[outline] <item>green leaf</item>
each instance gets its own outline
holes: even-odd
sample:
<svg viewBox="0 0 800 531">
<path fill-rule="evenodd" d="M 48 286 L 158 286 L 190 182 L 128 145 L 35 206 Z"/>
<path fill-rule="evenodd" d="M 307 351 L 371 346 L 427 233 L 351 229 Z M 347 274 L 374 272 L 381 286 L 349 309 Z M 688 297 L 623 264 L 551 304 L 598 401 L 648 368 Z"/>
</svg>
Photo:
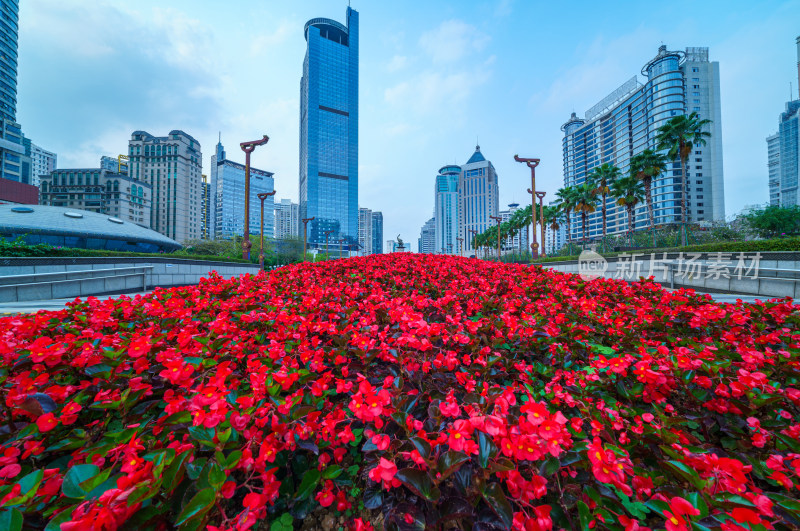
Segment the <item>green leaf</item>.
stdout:
<svg viewBox="0 0 800 531">
<path fill-rule="evenodd" d="M 0 513 L 0 529 L 11 531 L 19 531 L 22 529 L 23 521 L 23 515 L 18 509 L 8 509 Z"/>
<path fill-rule="evenodd" d="M 555 457 L 551 456 L 544 463 L 541 470 L 544 477 L 548 477 L 556 473 L 559 469 L 561 465 L 559 459 Z"/>
<path fill-rule="evenodd" d="M 440 455 L 437 465 L 439 471 L 443 479 L 447 477 L 457 470 L 462 464 L 470 459 L 466 454 L 450 450 Z"/>
<path fill-rule="evenodd" d="M 18 497 L 8 501 L 5 505 L 16 505 L 24 503 L 34 496 L 43 478 L 43 470 L 39 469 L 26 475 L 17 482 L 21 488 L 21 495 Z"/>
<path fill-rule="evenodd" d="M 679 461 L 668 461 L 663 464 L 674 473 L 673 474 L 684 480 L 686 480 L 697 488 L 702 490 L 707 483 L 701 479 L 698 474 L 697 471 L 689 467 L 685 464 Z"/>
<path fill-rule="evenodd" d="M 303 500 L 309 497 L 316 487 L 321 477 L 320 472 L 316 469 L 309 469 L 304 475 L 301 483 L 295 495 L 295 500 Z"/>
<path fill-rule="evenodd" d="M 71 515 L 76 506 L 70 506 L 63 510 L 53 518 L 49 521 L 44 531 L 61 531 L 61 524 L 67 522 L 71 520 Z"/>
<path fill-rule="evenodd" d="M 98 466 L 91 464 L 80 464 L 70 468 L 64 478 L 62 485 L 62 492 L 67 498 L 83 499 L 91 489 L 86 489 L 81 486 L 82 483 L 91 479 L 99 474 L 100 470 Z M 97 484 L 103 483 L 101 481 Z"/>
<path fill-rule="evenodd" d="M 410 441 L 423 458 L 428 459 L 430 456 L 431 451 L 431 447 L 429 443 L 425 440 L 419 437 L 410 437 Z"/>
<path fill-rule="evenodd" d="M 322 476 L 325 479 L 334 479 L 338 477 L 343 471 L 342 467 L 338 465 L 330 465 L 323 471 Z"/>
<path fill-rule="evenodd" d="M 209 472 L 209 483 L 211 487 L 218 491 L 227 478 L 227 475 L 219 464 L 214 461 L 211 465 Z"/>
<path fill-rule="evenodd" d="M 489 483 L 481 492 L 482 496 L 489 506 L 502 521 L 505 527 L 510 529 L 513 522 L 513 510 L 504 493 L 499 483 Z"/>
<path fill-rule="evenodd" d="M 478 437 L 479 451 L 478 460 L 481 468 L 486 468 L 488 464 L 489 459 L 495 457 L 497 454 L 498 450 L 496 446 L 488 435 L 482 432 L 478 432 Z"/>
<path fill-rule="evenodd" d="M 591 519 L 590 511 L 587 505 L 582 501 L 578 501 L 577 504 L 579 515 L 580 522 L 582 530 L 588 530 Z"/>
<path fill-rule="evenodd" d="M 709 510 L 707 505 L 701 494 L 697 492 L 693 492 L 686 495 L 685 499 L 691 503 L 694 507 L 700 511 L 699 519 L 705 518 L 709 514 Z"/>
<path fill-rule="evenodd" d="M 422 496 L 431 501 L 436 501 L 440 496 L 439 490 L 435 488 L 427 472 L 412 468 L 405 468 L 398 471 L 395 477 L 410 489 L 418 495 Z"/>
<path fill-rule="evenodd" d="M 241 460 L 242 454 L 241 450 L 235 450 L 229 454 L 226 458 L 224 468 L 227 470 L 234 468 L 239 462 Z"/>
<path fill-rule="evenodd" d="M 216 493 L 212 488 L 207 488 L 201 490 L 188 502 L 179 515 L 175 523 L 179 526 L 191 519 L 199 519 L 209 511 L 213 505 L 216 499 Z"/>
</svg>

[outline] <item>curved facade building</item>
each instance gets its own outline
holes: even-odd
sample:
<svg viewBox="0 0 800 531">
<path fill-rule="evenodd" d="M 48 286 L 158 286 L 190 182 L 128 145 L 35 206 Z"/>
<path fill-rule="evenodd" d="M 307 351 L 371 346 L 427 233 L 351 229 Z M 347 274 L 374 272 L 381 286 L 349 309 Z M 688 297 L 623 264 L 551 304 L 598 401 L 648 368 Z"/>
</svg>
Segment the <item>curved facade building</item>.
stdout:
<svg viewBox="0 0 800 531">
<path fill-rule="evenodd" d="M 440 254 L 457 254 L 461 252 L 460 243 L 457 239 L 459 235 L 459 178 L 461 171 L 461 167 L 456 165 L 449 165 L 441 168 L 435 182 L 435 210 L 434 214 L 435 232 L 433 249 L 429 252 Z"/>
<path fill-rule="evenodd" d="M 345 25 L 330 19 L 316 18 L 307 22 L 304 29 L 307 46 L 301 82 L 299 188 L 301 218 L 315 218 L 308 226 L 308 243 L 313 248 L 324 248 L 326 231 L 333 231 L 332 239 L 343 239 L 350 245 L 358 244 L 358 127 L 359 23 L 358 12 L 348 7 Z"/>
<path fill-rule="evenodd" d="M 156 232 L 133 223 L 103 214 L 61 207 L 32 205 L 0 205 L 0 237 L 11 240 L 21 237 L 28 244 L 46 243 L 55 246 L 74 248 L 138 252 L 172 252 L 182 247 L 179 243 Z"/>
<path fill-rule="evenodd" d="M 563 146 L 564 186 L 581 185 L 597 166 L 606 163 L 616 165 L 625 175 L 630 171 L 630 158 L 646 149 L 656 149 L 657 130 L 674 116 L 696 112 L 703 119 L 711 120 L 711 135 L 706 146 L 696 146 L 688 161 L 686 181 L 688 216 L 691 222 L 725 220 L 722 156 L 719 64 L 708 60 L 708 48 L 688 48 L 684 51 L 670 51 L 662 44 L 656 56 L 645 64 L 641 72 L 645 79 L 644 85 L 633 77 L 586 112 L 585 119 L 578 118 L 574 113 L 561 129 L 564 133 Z M 652 192 L 656 225 L 680 222 L 680 200 L 682 177 L 679 163 L 670 163 L 666 172 L 653 181 Z M 609 234 L 620 234 L 627 230 L 627 214 L 610 196 L 607 201 Z M 588 219 L 589 236 L 593 238 L 603 236 L 600 207 Z M 636 209 L 636 225 L 641 228 L 648 225 L 646 205 L 643 201 Z M 574 214 L 570 239 L 581 239 L 582 231 L 578 216 Z"/>
</svg>

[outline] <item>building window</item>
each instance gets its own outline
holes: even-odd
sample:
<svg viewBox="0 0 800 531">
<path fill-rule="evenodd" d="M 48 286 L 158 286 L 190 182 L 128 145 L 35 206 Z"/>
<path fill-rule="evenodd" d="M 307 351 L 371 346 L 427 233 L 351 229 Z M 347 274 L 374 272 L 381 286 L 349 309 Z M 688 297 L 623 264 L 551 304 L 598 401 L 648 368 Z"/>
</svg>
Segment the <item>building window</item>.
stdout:
<svg viewBox="0 0 800 531">
<path fill-rule="evenodd" d="M 693 67 L 692 70 L 693 73 L 695 73 L 699 72 L 699 69 L 697 67 Z"/>
</svg>

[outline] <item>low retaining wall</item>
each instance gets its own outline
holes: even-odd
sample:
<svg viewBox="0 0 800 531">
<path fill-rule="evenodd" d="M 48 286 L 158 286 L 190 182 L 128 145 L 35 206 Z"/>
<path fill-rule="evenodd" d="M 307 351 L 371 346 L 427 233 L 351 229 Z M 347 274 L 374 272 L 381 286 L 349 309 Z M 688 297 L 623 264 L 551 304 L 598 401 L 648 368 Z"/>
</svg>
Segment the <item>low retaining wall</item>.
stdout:
<svg viewBox="0 0 800 531">
<path fill-rule="evenodd" d="M 767 297 L 785 297 L 800 298 L 800 253 L 790 252 L 764 252 L 759 253 L 656 253 L 634 254 L 605 258 L 605 265 L 601 261 L 592 271 L 603 277 L 634 281 L 641 277 L 654 276 L 654 280 L 667 287 L 691 288 L 701 292 L 743 294 Z M 563 272 L 577 274 L 589 272 L 588 268 L 579 261 L 542 262 L 543 267 Z"/>
<path fill-rule="evenodd" d="M 99 295 L 141 290 L 144 283 L 149 290 L 155 287 L 170 287 L 196 284 L 214 270 L 225 279 L 248 273 L 255 274 L 259 273 L 259 266 L 254 264 L 161 258 L 113 257 L 104 258 L 92 257 L 76 257 L 72 258 L 0 258 L 0 302 L 14 302 Z M 132 276 L 129 272 L 142 270 L 144 278 Z M 114 269 L 121 269 L 119 276 L 107 271 Z M 96 276 L 87 272 L 97 270 Z"/>
</svg>

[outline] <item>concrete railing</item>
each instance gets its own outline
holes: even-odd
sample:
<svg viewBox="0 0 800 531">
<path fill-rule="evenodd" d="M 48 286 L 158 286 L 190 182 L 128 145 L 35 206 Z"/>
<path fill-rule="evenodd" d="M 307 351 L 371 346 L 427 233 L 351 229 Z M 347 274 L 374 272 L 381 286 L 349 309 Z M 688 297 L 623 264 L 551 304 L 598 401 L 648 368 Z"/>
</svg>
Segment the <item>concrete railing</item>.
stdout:
<svg viewBox="0 0 800 531">
<path fill-rule="evenodd" d="M 218 262 L 173 258 L 119 257 L 77 257 L 73 258 L 0 258 L 0 302 L 17 302 L 132 292 L 144 288 L 181 286 L 197 284 L 201 278 L 209 276 L 213 270 L 225 279 L 249 273 L 257 274 L 260 268 L 257 264 Z"/>
<path fill-rule="evenodd" d="M 726 263 L 715 253 L 710 253 L 688 259 L 681 259 L 677 254 L 673 256 L 649 255 L 634 257 L 612 257 L 600 262 L 591 272 L 601 277 L 635 281 L 642 277 L 653 276 L 655 281 L 672 288 L 691 288 L 701 292 L 722 293 L 762 296 L 766 298 L 785 297 L 800 298 L 800 263 L 797 253 L 728 253 L 730 259 Z M 567 273 L 584 274 L 590 271 L 579 261 L 541 263 L 543 267 Z"/>
</svg>

